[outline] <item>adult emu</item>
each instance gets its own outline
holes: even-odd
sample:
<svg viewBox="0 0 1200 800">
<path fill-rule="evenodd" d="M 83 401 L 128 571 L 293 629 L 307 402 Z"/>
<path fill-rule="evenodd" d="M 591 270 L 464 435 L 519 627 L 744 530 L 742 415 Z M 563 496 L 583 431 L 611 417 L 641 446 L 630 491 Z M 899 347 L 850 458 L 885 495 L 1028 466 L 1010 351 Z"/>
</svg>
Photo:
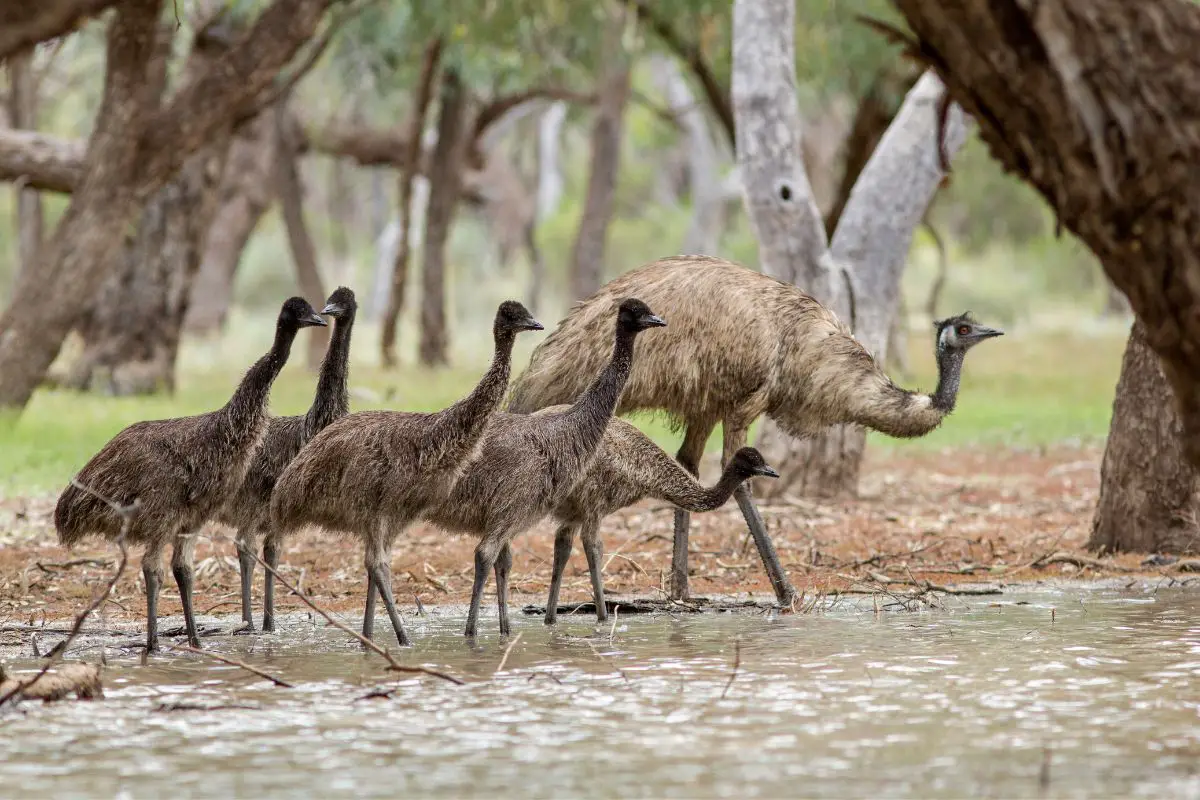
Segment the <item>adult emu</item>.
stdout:
<svg viewBox="0 0 1200 800">
<path fill-rule="evenodd" d="M 917 437 L 934 430 L 954 408 L 965 354 L 972 346 L 1003 332 L 981 325 L 965 314 L 938 323 L 935 345 L 940 379 L 934 394 L 915 393 L 896 386 L 852 333 L 831 311 L 796 287 L 728 261 L 706 256 L 678 256 L 655 261 L 618 277 L 575 306 L 558 328 L 534 351 L 529 366 L 515 383 L 508 411 L 522 414 L 575 399 L 604 358 L 605 346 L 604 315 L 614 298 L 635 295 L 663 311 L 673 323 L 651 352 L 638 359 L 618 406 L 618 414 L 644 409 L 665 410 L 685 431 L 676 459 L 695 476 L 705 443 L 717 423 L 722 423 L 724 460 L 745 445 L 750 424 L 765 413 L 793 436 L 813 435 L 837 423 L 857 423 L 895 437 Z M 735 492 L 780 604 L 790 604 L 796 594 L 783 570 L 746 484 Z M 676 510 L 671 595 L 678 600 L 688 596 L 687 560 L 688 512 Z"/>
<path fill-rule="evenodd" d="M 256 564 L 255 557 L 270 520 L 270 499 L 278 477 L 306 443 L 321 430 L 349 412 L 347 383 L 349 347 L 357 309 L 355 293 L 347 287 L 339 287 L 329 296 L 321 314 L 334 318 L 334 327 L 321 368 L 313 403 L 305 415 L 270 418 L 266 433 L 242 483 L 217 516 L 218 521 L 237 529 L 242 611 L 244 626 L 238 633 L 252 633 L 254 629 L 251 600 L 251 584 Z"/>
<path fill-rule="evenodd" d="M 293 297 L 284 303 L 278 318 L 273 346 L 248 371 L 225 407 L 199 416 L 140 422 L 123 429 L 85 465 L 58 499 L 54 519 L 60 542 L 69 546 L 92 534 L 116 540 L 124 522 L 102 497 L 126 507 L 139 500 L 141 506 L 127 534 L 127 543 L 144 545 L 143 568 L 147 597 L 147 650 L 157 651 L 157 599 L 163 576 L 162 555 L 167 545 L 172 544 L 172 572 L 179 588 L 189 643 L 195 649 L 201 647 L 194 619 L 192 601 L 194 535 L 203 524 L 214 516 L 242 481 L 267 428 L 267 401 L 271 386 L 287 360 L 299 328 L 326 324 L 303 298 Z"/>
<path fill-rule="evenodd" d="M 564 570 L 570 557 L 576 530 L 580 531 L 589 570 L 598 622 L 607 619 L 601 570 L 603 545 L 600 535 L 600 523 L 605 516 L 648 497 L 665 501 L 689 512 L 706 512 L 721 507 L 741 484 L 753 477 L 778 477 L 778 473 L 766 463 L 759 451 L 751 447 L 739 449 L 724 467 L 720 480 L 710 488 L 704 486 L 637 428 L 622 419 L 614 418 L 606 428 L 602 443 L 591 466 L 552 514 L 559 524 L 556 532 L 552 576 L 544 623 L 554 625 Z M 534 415 L 557 412 L 566 406 L 553 406 Z"/>
<path fill-rule="evenodd" d="M 544 329 L 519 302 L 507 301 L 499 306 L 493 325 L 494 353 L 491 366 L 469 396 L 437 413 L 367 411 L 351 414 L 329 425 L 309 442 L 279 478 L 271 502 L 272 524 L 264 545 L 264 561 L 275 569 L 281 542 L 296 529 L 309 524 L 354 535 L 364 541 L 368 588 L 375 583 L 384 588 L 384 600 L 400 645 L 410 643 L 391 595 L 390 555 L 393 539 L 430 504 L 445 496 L 477 446 L 507 389 L 514 343 L 518 332 Z M 274 630 L 273 577 L 268 570 L 264 600 L 263 631 Z M 364 635 L 371 636 L 373 612 L 364 617 Z"/>
<path fill-rule="evenodd" d="M 572 404 L 561 410 L 535 415 L 496 414 L 482 441 L 480 450 L 445 499 L 429 507 L 423 517 L 446 530 L 473 534 L 481 539 L 475 550 L 475 568 L 471 604 L 464 635 L 475 637 L 483 590 L 490 571 L 495 570 L 500 630 L 506 636 L 510 630 L 507 608 L 508 576 L 512 560 L 510 542 L 517 535 L 552 512 L 585 473 L 598 451 L 634 361 L 634 344 L 639 332 L 667 324 L 639 299 L 626 299 L 619 304 L 610 360 Z M 374 595 L 368 586 L 368 611 Z M 380 584 L 378 588 L 387 599 L 387 587 Z"/>
</svg>

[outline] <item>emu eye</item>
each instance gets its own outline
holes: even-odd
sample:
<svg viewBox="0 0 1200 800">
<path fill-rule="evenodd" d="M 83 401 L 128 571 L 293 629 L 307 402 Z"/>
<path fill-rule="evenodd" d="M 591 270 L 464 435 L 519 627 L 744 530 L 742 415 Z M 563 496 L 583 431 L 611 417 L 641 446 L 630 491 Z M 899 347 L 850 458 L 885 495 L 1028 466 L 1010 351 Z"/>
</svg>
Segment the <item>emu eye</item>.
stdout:
<svg viewBox="0 0 1200 800">
<path fill-rule="evenodd" d="M 967 325 L 960 325 L 957 330 L 958 335 L 964 336 L 970 333 L 970 329 Z"/>
</svg>

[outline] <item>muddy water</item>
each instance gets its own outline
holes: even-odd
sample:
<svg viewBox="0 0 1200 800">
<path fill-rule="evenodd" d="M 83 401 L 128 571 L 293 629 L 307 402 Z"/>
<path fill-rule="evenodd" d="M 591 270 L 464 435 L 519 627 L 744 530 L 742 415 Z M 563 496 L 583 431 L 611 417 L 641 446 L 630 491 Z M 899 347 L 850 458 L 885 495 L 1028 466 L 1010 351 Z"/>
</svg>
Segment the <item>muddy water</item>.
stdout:
<svg viewBox="0 0 1200 800">
<path fill-rule="evenodd" d="M 935 612 L 874 615 L 869 607 L 814 616 L 776 617 L 748 614 L 622 617 L 613 635 L 573 618 L 548 631 L 535 616 L 514 620 L 521 635 L 502 673 L 494 674 L 505 648 L 491 627 L 476 647 L 463 640 L 457 613 L 413 620 L 418 643 L 403 659 L 445 669 L 469 681 L 464 687 L 426 679 L 387 680 L 377 657 L 365 655 L 340 632 L 296 619 L 275 637 L 208 639 L 211 650 L 253 663 L 298 685 L 284 690 L 231 668 L 189 655 L 154 658 L 147 667 L 109 651 L 105 701 L 23 706 L 0 717 L 0 796 L 299 796 L 355 793 L 359 796 L 718 797 L 841 796 L 1078 796 L 1200 797 L 1200 592 L 1047 591 L 994 606 L 981 597 Z M 358 699 L 379 687 L 396 689 L 389 699 Z M 740 641 L 740 664 L 731 684 L 736 642 Z"/>
</svg>

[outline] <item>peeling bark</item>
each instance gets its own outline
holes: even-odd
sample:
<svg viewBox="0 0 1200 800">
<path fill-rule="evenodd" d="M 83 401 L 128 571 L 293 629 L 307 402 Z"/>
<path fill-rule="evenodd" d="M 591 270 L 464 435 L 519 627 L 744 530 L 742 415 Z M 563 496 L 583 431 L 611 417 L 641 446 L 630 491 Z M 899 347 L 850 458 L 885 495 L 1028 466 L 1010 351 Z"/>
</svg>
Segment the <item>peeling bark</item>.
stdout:
<svg viewBox="0 0 1200 800">
<path fill-rule="evenodd" d="M 1183 427 L 1157 356 L 1146 343 L 1144 326 L 1138 321 L 1131 331 L 1116 392 L 1109 435 L 1101 468 L 1101 489 L 1088 547 L 1102 552 L 1121 551 L 1200 554 L 1200 475 L 1183 457 Z"/>
</svg>

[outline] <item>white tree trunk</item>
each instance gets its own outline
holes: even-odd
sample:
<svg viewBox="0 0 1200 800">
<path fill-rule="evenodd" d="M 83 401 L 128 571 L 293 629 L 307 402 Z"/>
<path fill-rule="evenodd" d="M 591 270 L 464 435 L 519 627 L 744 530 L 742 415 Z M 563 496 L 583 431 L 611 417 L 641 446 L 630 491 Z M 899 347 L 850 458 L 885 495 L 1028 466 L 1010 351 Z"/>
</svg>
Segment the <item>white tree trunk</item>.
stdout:
<svg viewBox="0 0 1200 800">
<path fill-rule="evenodd" d="M 564 190 L 564 179 L 560 162 L 560 150 L 561 134 L 567 111 L 567 103 L 560 101 L 551 105 L 544 113 L 539 121 L 538 142 L 538 165 L 537 218 L 540 223 L 556 211 L 561 200 Z"/>
<path fill-rule="evenodd" d="M 398 219 L 389 221 L 376 239 L 376 255 L 372 281 L 373 289 L 369 316 L 374 321 L 378 321 L 382 318 L 390 300 L 393 264 L 399 247 L 400 227 Z M 422 247 L 424 231 L 424 221 L 429 195 L 429 183 L 425 177 L 419 175 L 414 178 L 411 215 L 412 223 L 409 229 L 409 242 L 414 261 L 418 258 Z"/>
</svg>

